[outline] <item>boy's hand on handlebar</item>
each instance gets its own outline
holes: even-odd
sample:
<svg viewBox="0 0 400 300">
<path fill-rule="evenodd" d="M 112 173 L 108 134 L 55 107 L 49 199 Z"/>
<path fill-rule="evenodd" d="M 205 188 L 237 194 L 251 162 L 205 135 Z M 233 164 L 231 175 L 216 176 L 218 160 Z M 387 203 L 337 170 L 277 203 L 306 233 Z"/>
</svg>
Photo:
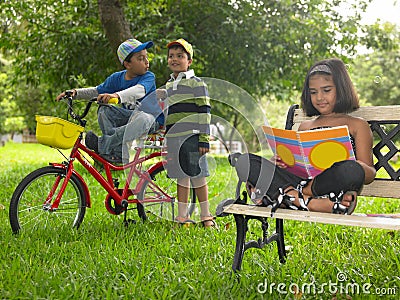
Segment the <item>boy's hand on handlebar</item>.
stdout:
<svg viewBox="0 0 400 300">
<path fill-rule="evenodd" d="M 111 103 L 116 103 L 114 102 L 115 100 L 113 99 L 119 99 L 119 98 L 118 94 L 114 93 L 115 94 L 99 94 L 97 98 L 97 102 L 100 103 L 106 103 L 104 104 Z M 111 100 L 112 98 L 113 100 Z"/>
<path fill-rule="evenodd" d="M 56 101 L 59 101 L 68 96 L 70 96 L 75 97 L 76 93 L 76 90 L 68 90 L 64 92 L 63 92 L 56 97 Z"/>
</svg>

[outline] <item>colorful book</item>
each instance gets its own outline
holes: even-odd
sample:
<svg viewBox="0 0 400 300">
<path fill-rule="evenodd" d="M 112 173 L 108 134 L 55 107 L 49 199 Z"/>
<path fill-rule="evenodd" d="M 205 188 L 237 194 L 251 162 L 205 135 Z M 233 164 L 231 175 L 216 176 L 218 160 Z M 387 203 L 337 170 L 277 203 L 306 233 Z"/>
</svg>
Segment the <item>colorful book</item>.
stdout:
<svg viewBox="0 0 400 300">
<path fill-rule="evenodd" d="M 274 153 L 280 157 L 287 166 L 287 170 L 294 174 L 304 178 L 314 177 L 326 169 L 330 167 L 333 163 L 344 160 L 355 160 L 355 157 L 349 133 L 347 126 L 342 126 L 312 130 L 302 131 L 297 131 L 280 129 L 267 126 L 263 126 L 263 130 L 265 134 L 268 143 Z"/>
</svg>

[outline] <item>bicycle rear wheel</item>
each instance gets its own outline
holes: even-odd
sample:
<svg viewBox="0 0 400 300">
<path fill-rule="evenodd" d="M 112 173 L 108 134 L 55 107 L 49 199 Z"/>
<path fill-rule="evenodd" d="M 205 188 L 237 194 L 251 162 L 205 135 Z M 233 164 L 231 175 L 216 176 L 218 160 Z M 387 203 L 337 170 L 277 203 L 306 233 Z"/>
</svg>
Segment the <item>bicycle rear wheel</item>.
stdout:
<svg viewBox="0 0 400 300">
<path fill-rule="evenodd" d="M 162 218 L 173 222 L 178 213 L 177 194 L 177 187 L 176 180 L 172 179 L 167 176 L 167 171 L 163 165 L 161 165 L 149 174 L 153 181 L 162 191 L 168 195 L 170 199 L 167 199 L 150 181 L 146 181 L 143 185 L 141 190 L 138 195 L 138 200 L 141 202 L 137 204 L 137 208 L 139 216 L 143 221 L 150 219 Z M 189 216 L 194 212 L 196 197 L 193 187 L 190 193 L 188 210 Z"/>
<path fill-rule="evenodd" d="M 36 170 L 31 173 L 24 178 L 17 187 L 14 192 L 10 203 L 9 214 L 10 225 L 14 233 L 18 233 L 21 229 L 25 232 L 32 232 L 39 229 L 56 229 L 65 226 L 69 226 L 77 228 L 82 223 L 86 209 L 86 202 L 87 198 L 83 184 L 79 178 L 73 174 L 70 179 L 63 194 L 57 209 L 51 209 L 51 206 L 62 184 L 65 174 L 65 170 L 51 166 L 47 166 Z"/>
</svg>

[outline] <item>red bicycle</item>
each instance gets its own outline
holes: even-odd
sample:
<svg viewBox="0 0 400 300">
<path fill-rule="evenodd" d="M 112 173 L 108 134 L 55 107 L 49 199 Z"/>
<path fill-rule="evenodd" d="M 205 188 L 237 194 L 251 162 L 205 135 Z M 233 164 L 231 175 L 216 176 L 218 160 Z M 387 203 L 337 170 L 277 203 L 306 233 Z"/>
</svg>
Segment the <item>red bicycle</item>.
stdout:
<svg viewBox="0 0 400 300">
<path fill-rule="evenodd" d="M 76 160 L 89 172 L 107 193 L 104 202 L 107 211 L 115 216 L 124 213 L 124 224 L 128 225 L 127 210 L 136 209 L 140 218 L 144 221 L 151 216 L 174 220 L 177 210 L 175 203 L 176 195 L 176 184 L 167 176 L 166 167 L 166 152 L 163 146 L 163 136 L 161 132 L 150 135 L 142 145 L 134 148 L 133 159 L 124 165 L 114 165 L 95 152 L 87 148 L 83 143 L 83 134 L 86 123 L 85 119 L 92 104 L 97 99 L 89 100 L 81 116 L 74 112 L 74 101 L 71 93 L 67 93 L 64 99 L 68 106 L 68 113 L 79 125 L 59 118 L 44 116 L 36 116 L 37 124 L 36 135 L 39 142 L 57 149 L 64 156 L 65 161 L 61 163 L 51 163 L 32 172 L 23 179 L 15 189 L 10 203 L 9 214 L 10 224 L 14 233 L 42 228 L 47 229 L 66 225 L 78 228 L 84 219 L 86 209 L 92 206 L 89 188 L 83 177 L 75 167 Z M 117 174 L 123 173 L 126 178 L 124 183 L 120 184 Z M 68 157 L 59 150 L 72 148 Z M 193 190 L 190 198 L 191 205 L 196 201 Z"/>
</svg>

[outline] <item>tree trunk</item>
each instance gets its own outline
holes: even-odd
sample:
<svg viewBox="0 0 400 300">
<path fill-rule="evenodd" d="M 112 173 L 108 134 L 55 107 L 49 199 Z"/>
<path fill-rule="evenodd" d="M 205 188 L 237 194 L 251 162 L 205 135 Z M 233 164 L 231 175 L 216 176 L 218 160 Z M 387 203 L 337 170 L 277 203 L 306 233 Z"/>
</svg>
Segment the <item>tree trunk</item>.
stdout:
<svg viewBox="0 0 400 300">
<path fill-rule="evenodd" d="M 120 0 L 98 0 L 99 13 L 101 22 L 105 32 L 106 37 L 110 45 L 113 52 L 116 53 L 118 47 L 121 43 L 127 39 L 132 38 L 132 34 L 128 23 L 125 18 L 123 9 Z M 121 66 L 120 65 L 119 60 L 117 65 Z"/>
</svg>

